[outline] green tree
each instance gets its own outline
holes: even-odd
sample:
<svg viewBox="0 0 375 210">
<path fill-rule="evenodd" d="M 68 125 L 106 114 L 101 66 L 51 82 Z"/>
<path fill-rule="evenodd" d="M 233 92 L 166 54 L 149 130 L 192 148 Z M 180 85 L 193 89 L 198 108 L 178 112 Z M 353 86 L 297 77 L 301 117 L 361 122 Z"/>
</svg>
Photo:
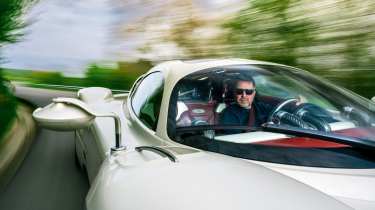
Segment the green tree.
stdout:
<svg viewBox="0 0 375 210">
<path fill-rule="evenodd" d="M 107 79 L 106 76 L 107 75 L 109 70 L 112 70 L 110 69 L 106 69 L 108 70 L 99 67 L 99 66 L 95 64 L 90 64 L 92 65 L 89 65 L 85 74 L 86 85 L 89 86 L 98 86 L 105 81 L 107 81 L 104 79 Z"/>
<path fill-rule="evenodd" d="M 4 44 L 16 42 L 22 35 L 20 31 L 26 24 L 20 20 L 20 18 L 26 8 L 27 3 L 29 3 L 32 1 L 22 0 L 1 0 L 0 3 L 0 63 L 1 61 L 1 49 Z M 8 129 L 6 129 L 10 124 L 12 120 L 16 114 L 16 101 L 14 97 L 4 84 L 4 80 L 2 74 L 2 70 L 0 67 L 0 132 L 0 139 L 4 132 Z"/>
<path fill-rule="evenodd" d="M 32 71 L 32 72 L 30 76 L 33 82 L 39 84 L 45 84 L 62 85 L 64 80 L 64 78 L 61 72 L 56 72 L 38 71 Z"/>
<path fill-rule="evenodd" d="M 117 67 L 107 67 L 96 64 L 91 64 L 87 69 L 85 76 L 85 86 L 102 86 L 113 89 L 122 90 L 129 90 L 136 79 L 150 69 L 152 66 L 151 62 L 143 60 L 140 60 L 136 62 L 121 62 L 117 63 Z"/>
<path fill-rule="evenodd" d="M 23 28 L 27 25 L 26 24 L 20 20 L 20 18 L 24 11 L 26 6 L 32 1 L 28 0 L 1 0 L 0 3 L 0 46 L 1 46 L 6 43 L 10 43 L 15 42 L 22 36 L 21 30 L 19 30 Z"/>
<path fill-rule="evenodd" d="M 311 20 L 299 18 L 297 17 L 302 14 L 297 10 L 293 10 L 300 1 L 294 0 L 249 0 L 247 7 L 243 9 L 230 21 L 222 26 L 228 30 L 226 37 L 230 47 L 230 54 L 246 58 L 256 59 L 270 61 L 292 65 L 298 65 L 297 59 L 303 49 L 312 45 L 314 41 L 313 29 L 315 25 Z"/>
<path fill-rule="evenodd" d="M 238 12 L 235 17 L 222 26 L 228 31 L 225 37 L 228 48 L 228 55 L 240 57 L 270 61 L 296 66 L 308 69 L 367 97 L 375 95 L 375 89 L 371 89 L 375 75 L 374 71 L 375 63 L 375 52 L 373 46 L 375 42 L 375 17 L 375 2 L 371 0 L 321 0 L 317 1 L 311 0 L 248 0 L 246 7 Z"/>
</svg>

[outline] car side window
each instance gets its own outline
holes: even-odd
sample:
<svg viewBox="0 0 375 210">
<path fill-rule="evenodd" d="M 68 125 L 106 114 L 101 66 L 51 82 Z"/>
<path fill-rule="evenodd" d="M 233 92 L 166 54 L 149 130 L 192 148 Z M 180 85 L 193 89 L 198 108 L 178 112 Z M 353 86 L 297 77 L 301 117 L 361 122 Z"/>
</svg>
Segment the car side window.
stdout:
<svg viewBox="0 0 375 210">
<path fill-rule="evenodd" d="M 149 128 L 155 131 L 156 129 L 158 119 L 159 115 L 163 91 L 164 81 L 163 76 L 161 72 L 155 72 L 148 75 L 141 81 L 136 89 L 134 94 L 132 98 L 132 107 L 135 113 L 142 122 Z"/>
</svg>

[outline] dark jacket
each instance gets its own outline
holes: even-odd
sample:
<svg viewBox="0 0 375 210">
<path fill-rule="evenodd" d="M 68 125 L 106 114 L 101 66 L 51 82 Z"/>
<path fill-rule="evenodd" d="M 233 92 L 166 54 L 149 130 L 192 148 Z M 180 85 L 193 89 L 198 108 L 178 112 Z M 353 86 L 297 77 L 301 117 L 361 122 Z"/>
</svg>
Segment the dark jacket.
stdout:
<svg viewBox="0 0 375 210">
<path fill-rule="evenodd" d="M 251 110 L 240 107 L 237 103 L 235 103 L 225 108 L 220 118 L 220 124 L 223 125 L 231 125 L 248 126 L 250 117 L 249 118 L 250 112 Z M 266 122 L 269 115 L 273 107 L 270 105 L 266 104 L 263 102 L 256 100 L 255 99 L 252 105 L 252 106 L 254 117 L 254 123 L 250 126 L 254 127 L 258 127 L 262 124 Z M 243 131 L 239 130 L 228 130 L 224 132 L 227 133 L 240 133 Z"/>
</svg>

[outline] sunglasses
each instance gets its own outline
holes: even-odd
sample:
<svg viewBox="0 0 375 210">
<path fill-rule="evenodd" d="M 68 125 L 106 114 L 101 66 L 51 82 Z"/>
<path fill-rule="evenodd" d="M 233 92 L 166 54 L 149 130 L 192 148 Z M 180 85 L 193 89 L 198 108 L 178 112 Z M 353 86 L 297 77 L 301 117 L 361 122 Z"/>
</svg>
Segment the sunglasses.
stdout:
<svg viewBox="0 0 375 210">
<path fill-rule="evenodd" d="M 236 89 L 235 92 L 237 95 L 242 95 L 244 92 L 246 95 L 250 95 L 254 93 L 255 91 L 255 89 Z"/>
</svg>

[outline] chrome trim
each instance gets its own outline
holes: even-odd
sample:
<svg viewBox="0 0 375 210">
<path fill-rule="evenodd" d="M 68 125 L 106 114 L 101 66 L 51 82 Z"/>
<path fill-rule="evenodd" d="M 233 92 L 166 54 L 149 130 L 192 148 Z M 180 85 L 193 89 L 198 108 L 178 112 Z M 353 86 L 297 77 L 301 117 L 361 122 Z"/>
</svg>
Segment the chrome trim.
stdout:
<svg viewBox="0 0 375 210">
<path fill-rule="evenodd" d="M 121 122 L 120 118 L 117 114 L 113 112 L 107 113 L 102 113 L 96 112 L 90 108 L 83 102 L 78 99 L 74 98 L 57 97 L 59 98 L 54 98 L 52 101 L 55 103 L 62 103 L 71 104 L 76 106 L 82 109 L 89 114 L 95 117 L 110 117 L 114 119 L 115 125 L 115 147 L 111 147 L 111 154 L 115 153 L 113 152 L 121 151 L 126 149 L 126 147 L 122 145 L 121 132 Z"/>
<path fill-rule="evenodd" d="M 164 148 L 155 146 L 139 146 L 134 149 L 138 152 L 142 152 L 144 150 L 151 151 L 156 153 L 164 157 L 166 157 L 173 162 L 179 162 L 177 157 L 171 152 Z"/>
</svg>

